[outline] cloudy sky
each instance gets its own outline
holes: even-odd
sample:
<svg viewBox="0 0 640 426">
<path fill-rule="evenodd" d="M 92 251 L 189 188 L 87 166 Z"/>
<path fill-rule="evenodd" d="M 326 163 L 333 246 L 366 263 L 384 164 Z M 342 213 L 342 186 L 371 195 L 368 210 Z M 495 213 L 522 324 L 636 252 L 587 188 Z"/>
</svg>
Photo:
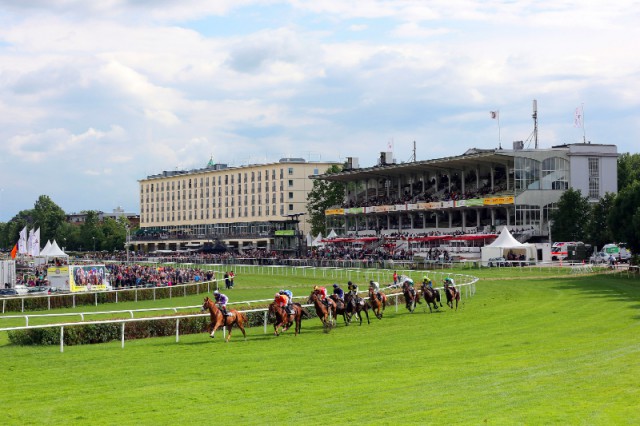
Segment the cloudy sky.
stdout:
<svg viewBox="0 0 640 426">
<path fill-rule="evenodd" d="M 21 210 L 31 208 L 39 195 L 47 194 L 68 213 L 84 210 L 111 211 L 120 205 L 128 212 L 138 212 L 138 180 L 165 170 L 202 168 L 209 159 L 232 165 L 272 161 L 288 156 L 317 160 L 343 160 L 348 156 L 359 157 L 361 167 L 374 165 L 379 152 L 392 145 L 397 161 L 409 161 L 414 140 L 419 160 L 462 154 L 470 147 L 496 148 L 499 134 L 504 148 L 516 140 L 528 141 L 533 131 L 532 100 L 537 99 L 540 147 L 583 141 L 583 129 L 574 125 L 575 108 L 583 105 L 585 138 L 594 143 L 617 144 L 619 152 L 640 152 L 640 55 L 636 54 L 640 31 L 640 4 L 636 1 L 561 0 L 475 1 L 471 0 L 395 1 L 293 0 L 101 0 L 0 0 L 0 221 L 7 221 Z M 488 112 L 499 110 L 500 132 Z"/>
</svg>

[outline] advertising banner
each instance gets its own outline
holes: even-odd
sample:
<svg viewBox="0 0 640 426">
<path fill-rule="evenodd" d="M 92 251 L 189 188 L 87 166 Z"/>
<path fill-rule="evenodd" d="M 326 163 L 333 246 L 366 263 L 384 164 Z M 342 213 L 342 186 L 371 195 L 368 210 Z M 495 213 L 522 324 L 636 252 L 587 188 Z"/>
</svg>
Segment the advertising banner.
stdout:
<svg viewBox="0 0 640 426">
<path fill-rule="evenodd" d="M 336 209 L 331 209 L 325 210 L 325 214 L 326 216 L 335 215 L 343 215 L 344 213 L 344 209 L 340 208 Z"/>
<path fill-rule="evenodd" d="M 100 290 L 107 290 L 107 284 L 106 267 L 103 265 L 69 265 L 69 274 L 70 292 L 82 292 Z"/>
<path fill-rule="evenodd" d="M 512 196 L 508 196 L 506 197 L 501 197 L 485 198 L 484 201 L 484 205 L 497 205 L 514 204 L 514 197 Z"/>
<path fill-rule="evenodd" d="M 47 268 L 47 280 L 49 281 L 49 285 L 58 289 L 59 290 L 69 290 L 69 268 L 66 264 L 61 266 L 51 266 Z"/>
</svg>

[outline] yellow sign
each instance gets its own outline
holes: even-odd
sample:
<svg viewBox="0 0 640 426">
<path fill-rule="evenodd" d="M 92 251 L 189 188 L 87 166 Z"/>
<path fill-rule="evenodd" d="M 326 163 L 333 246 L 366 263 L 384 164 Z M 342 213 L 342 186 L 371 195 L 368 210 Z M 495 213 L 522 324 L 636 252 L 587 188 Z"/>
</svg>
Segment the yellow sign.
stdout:
<svg viewBox="0 0 640 426">
<path fill-rule="evenodd" d="M 344 210 L 343 208 L 339 208 L 337 209 L 331 209 L 325 210 L 325 215 L 329 216 L 332 215 L 344 215 Z"/>
<path fill-rule="evenodd" d="M 497 205 L 514 204 L 514 197 L 512 196 L 506 196 L 508 197 L 503 197 L 485 198 L 484 201 L 484 205 Z"/>
</svg>

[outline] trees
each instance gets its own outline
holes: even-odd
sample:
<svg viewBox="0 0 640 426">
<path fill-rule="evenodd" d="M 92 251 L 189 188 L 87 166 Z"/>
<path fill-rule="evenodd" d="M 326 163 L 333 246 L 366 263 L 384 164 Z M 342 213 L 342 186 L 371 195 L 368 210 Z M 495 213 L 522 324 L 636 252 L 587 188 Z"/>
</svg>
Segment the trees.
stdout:
<svg viewBox="0 0 640 426">
<path fill-rule="evenodd" d="M 557 205 L 557 209 L 552 215 L 553 224 L 552 227 L 552 234 L 555 241 L 583 241 L 587 238 L 586 227 L 589 221 L 591 209 L 587 197 L 583 197 L 580 191 L 569 188 L 561 197 Z"/>
<path fill-rule="evenodd" d="M 586 227 L 587 241 L 599 249 L 606 244 L 613 242 L 613 236 L 608 222 L 608 218 L 613 206 L 616 196 L 615 194 L 608 193 L 596 203 L 591 206 L 589 217 L 589 221 Z"/>
<path fill-rule="evenodd" d="M 326 235 L 325 218 L 325 210 L 337 205 L 341 204 L 344 198 L 344 184 L 337 182 L 330 182 L 322 180 L 314 180 L 312 189 L 307 196 L 307 210 L 309 214 L 309 222 L 311 226 L 311 232 L 314 236 L 321 232 Z M 331 174 L 340 172 L 343 168 L 339 165 L 333 165 L 324 173 Z"/>
<path fill-rule="evenodd" d="M 636 181 L 640 181 L 640 154 L 622 153 L 618 158 L 617 164 L 618 174 L 618 192 L 622 191 L 626 188 L 630 186 Z"/>
<path fill-rule="evenodd" d="M 613 203 L 613 206 L 608 217 L 608 224 L 616 241 L 625 242 L 634 254 L 640 253 L 640 180 L 637 180 L 619 192 Z"/>
</svg>

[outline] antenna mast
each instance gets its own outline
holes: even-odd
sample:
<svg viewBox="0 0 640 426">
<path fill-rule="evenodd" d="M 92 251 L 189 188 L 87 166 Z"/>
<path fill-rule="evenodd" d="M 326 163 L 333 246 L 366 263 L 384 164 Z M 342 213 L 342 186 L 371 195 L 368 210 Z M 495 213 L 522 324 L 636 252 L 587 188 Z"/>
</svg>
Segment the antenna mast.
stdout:
<svg viewBox="0 0 640 426">
<path fill-rule="evenodd" d="M 413 152 L 412 161 L 415 162 L 417 161 L 416 152 L 416 143 L 417 142 L 413 141 Z"/>
<path fill-rule="evenodd" d="M 538 130 L 537 109 L 537 102 L 534 98 L 533 103 L 533 112 L 532 117 L 534 121 L 534 128 L 533 132 L 534 142 L 534 148 L 538 150 Z"/>
</svg>

